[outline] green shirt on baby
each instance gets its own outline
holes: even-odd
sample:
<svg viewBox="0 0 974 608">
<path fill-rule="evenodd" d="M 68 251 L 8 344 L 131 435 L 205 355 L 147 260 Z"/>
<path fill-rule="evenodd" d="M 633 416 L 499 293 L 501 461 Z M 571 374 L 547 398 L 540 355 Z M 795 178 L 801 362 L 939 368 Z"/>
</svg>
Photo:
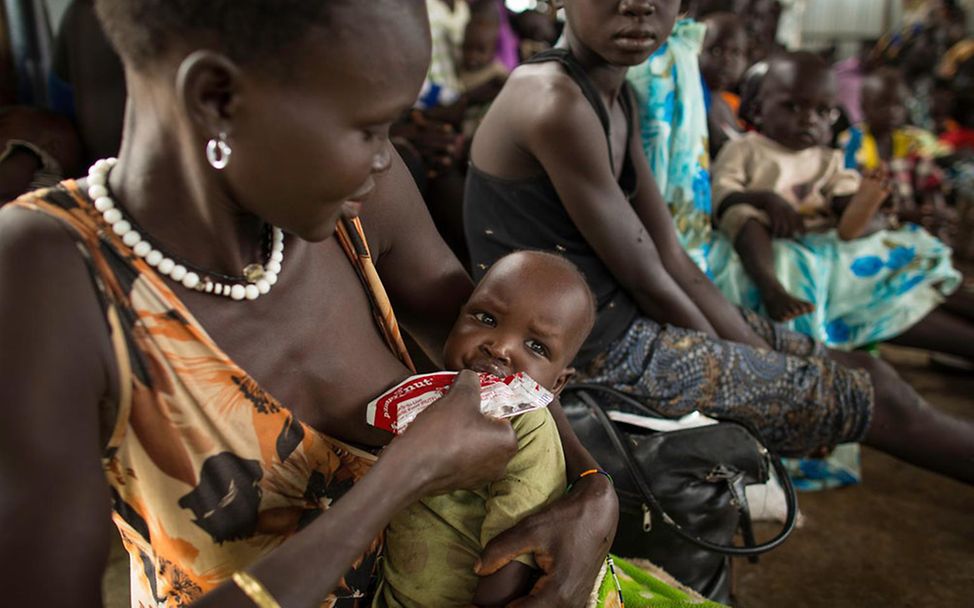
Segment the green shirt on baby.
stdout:
<svg viewBox="0 0 974 608">
<path fill-rule="evenodd" d="M 511 420 L 517 436 L 518 450 L 510 462 L 504 478 L 476 491 L 458 491 L 426 498 L 412 505 L 395 517 L 387 528 L 382 566 L 382 581 L 373 604 L 374 608 L 392 608 L 470 606 L 479 578 L 473 571 L 474 565 L 488 541 L 565 493 L 566 483 L 564 455 L 554 420 L 547 408 L 519 415 Z M 536 568 L 532 555 L 522 555 L 516 560 Z"/>
</svg>

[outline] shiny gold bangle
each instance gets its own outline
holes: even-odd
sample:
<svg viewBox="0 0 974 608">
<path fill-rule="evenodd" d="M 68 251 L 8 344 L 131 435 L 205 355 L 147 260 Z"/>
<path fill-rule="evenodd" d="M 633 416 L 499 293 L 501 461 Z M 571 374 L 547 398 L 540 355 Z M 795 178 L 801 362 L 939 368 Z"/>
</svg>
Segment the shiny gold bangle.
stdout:
<svg viewBox="0 0 974 608">
<path fill-rule="evenodd" d="M 232 580 L 245 595 L 259 608 L 281 608 L 281 606 L 258 580 L 249 574 L 243 571 L 235 571 L 232 576 Z"/>
</svg>

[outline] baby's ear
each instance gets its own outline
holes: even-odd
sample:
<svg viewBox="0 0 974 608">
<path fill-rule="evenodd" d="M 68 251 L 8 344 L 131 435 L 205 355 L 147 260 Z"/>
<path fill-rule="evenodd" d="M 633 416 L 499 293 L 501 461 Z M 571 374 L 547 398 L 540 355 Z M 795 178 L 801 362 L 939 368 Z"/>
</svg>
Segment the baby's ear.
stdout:
<svg viewBox="0 0 974 608">
<path fill-rule="evenodd" d="M 754 123 L 755 127 L 759 128 L 763 126 L 763 122 L 764 118 L 762 110 L 762 103 L 756 103 L 752 114 L 754 119 Z"/>
<path fill-rule="evenodd" d="M 555 395 L 559 395 L 568 382 L 576 375 L 576 370 L 572 367 L 568 367 L 563 370 L 556 380 L 554 385 L 551 390 Z"/>
</svg>

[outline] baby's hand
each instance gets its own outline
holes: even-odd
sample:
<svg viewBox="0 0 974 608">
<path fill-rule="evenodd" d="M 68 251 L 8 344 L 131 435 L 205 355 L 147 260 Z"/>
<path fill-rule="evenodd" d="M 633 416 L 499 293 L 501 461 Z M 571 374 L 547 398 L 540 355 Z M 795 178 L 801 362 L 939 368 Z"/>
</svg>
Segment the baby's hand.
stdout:
<svg viewBox="0 0 974 608">
<path fill-rule="evenodd" d="M 843 240 L 853 240 L 861 237 L 875 228 L 870 226 L 883 202 L 887 199 L 892 191 L 889 174 L 885 169 L 863 170 L 861 186 L 842 213 L 838 224 L 837 231 L 839 238 Z"/>
<path fill-rule="evenodd" d="M 889 172 L 884 168 L 879 168 L 863 171 L 861 184 L 857 194 L 863 197 L 864 202 L 868 201 L 871 202 L 877 201 L 881 202 L 887 198 L 892 192 L 892 186 Z"/>
<path fill-rule="evenodd" d="M 792 238 L 805 232 L 803 217 L 784 199 L 776 193 L 768 191 L 759 193 L 754 199 L 755 205 L 763 209 L 769 217 L 771 234 L 776 238 Z"/>
</svg>

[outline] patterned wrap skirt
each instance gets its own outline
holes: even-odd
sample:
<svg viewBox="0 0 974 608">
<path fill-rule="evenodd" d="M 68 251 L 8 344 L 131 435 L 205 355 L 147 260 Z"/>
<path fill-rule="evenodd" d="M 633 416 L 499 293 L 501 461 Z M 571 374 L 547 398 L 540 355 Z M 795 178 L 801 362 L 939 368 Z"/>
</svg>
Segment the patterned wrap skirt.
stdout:
<svg viewBox="0 0 974 608">
<path fill-rule="evenodd" d="M 861 440 L 869 427 L 874 400 L 872 382 L 865 371 L 848 368 L 830 359 L 825 348 L 807 336 L 771 322 L 749 311 L 741 310 L 749 325 L 770 344 L 773 350 L 757 349 L 743 344 L 715 339 L 702 332 L 659 324 L 645 317 L 637 317 L 626 333 L 579 373 L 579 380 L 609 386 L 628 394 L 668 417 L 679 417 L 697 410 L 707 415 L 744 422 L 759 431 L 769 447 L 783 455 L 800 456 L 824 448 Z"/>
</svg>

